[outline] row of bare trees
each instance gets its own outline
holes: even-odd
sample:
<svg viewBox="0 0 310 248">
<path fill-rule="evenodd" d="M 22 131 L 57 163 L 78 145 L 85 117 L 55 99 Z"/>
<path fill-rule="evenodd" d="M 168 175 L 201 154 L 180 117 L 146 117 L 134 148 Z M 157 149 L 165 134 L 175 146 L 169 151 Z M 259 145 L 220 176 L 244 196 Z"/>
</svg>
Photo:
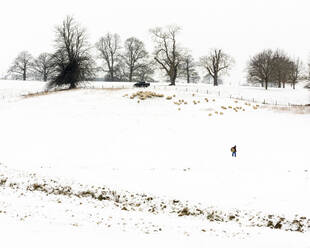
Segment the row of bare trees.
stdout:
<svg viewBox="0 0 310 248">
<path fill-rule="evenodd" d="M 219 85 L 219 79 L 230 70 L 235 60 L 221 49 L 211 49 L 207 55 L 200 57 L 198 61 L 195 61 L 190 51 L 180 44 L 178 36 L 181 30 L 179 26 L 158 27 L 150 30 L 154 45 L 153 54 L 148 52 L 143 41 L 131 36 L 122 43 L 119 34 L 107 33 L 99 39 L 95 46 L 91 46 L 87 39 L 86 30 L 71 17 L 67 17 L 56 29 L 55 49 L 53 53 L 43 53 L 36 58 L 26 51 L 21 52 L 10 67 L 9 72 L 14 78 L 26 80 L 31 75 L 44 81 L 50 81 L 50 86 L 56 87 L 62 85 L 69 85 L 69 88 L 74 88 L 80 82 L 94 79 L 99 72 L 105 73 L 105 81 L 153 81 L 153 75 L 156 70 L 160 70 L 171 85 L 175 85 L 177 78 L 184 78 L 187 83 L 198 82 L 200 78 L 196 68 L 204 69 L 204 74 L 213 79 L 214 86 Z M 293 60 L 282 51 L 264 50 L 251 58 L 248 65 L 248 81 L 258 83 L 267 89 L 268 85 L 275 84 L 280 87 L 288 83 L 292 84 L 294 88 L 301 76 L 302 64 L 299 59 Z M 100 60 L 100 66 L 96 66 L 96 60 Z"/>
<path fill-rule="evenodd" d="M 169 26 L 165 29 L 161 28 L 150 29 L 155 45 L 154 52 L 154 58 L 160 68 L 165 72 L 169 79 L 171 85 L 175 85 L 176 77 L 182 77 L 186 79 L 187 83 L 199 81 L 199 76 L 196 69 L 198 67 L 205 69 L 205 73 L 213 78 L 213 82 L 214 86 L 217 86 L 219 77 L 228 72 L 235 62 L 232 57 L 225 53 L 220 49 L 211 49 L 208 55 L 201 57 L 196 63 L 194 60 L 188 49 L 183 48 L 177 41 L 177 36 L 180 31 L 180 27 L 176 26 Z"/>
<path fill-rule="evenodd" d="M 123 47 L 122 46 L 120 36 L 117 34 L 108 33 L 99 39 L 95 46 L 99 54 L 98 58 L 99 57 L 103 63 L 99 70 L 107 73 L 105 79 L 109 81 L 140 81 L 153 80 L 152 75 L 154 72 L 154 63 L 150 59 L 149 53 L 147 51 L 143 42 L 135 37 L 131 37 L 125 40 Z"/>
<path fill-rule="evenodd" d="M 270 84 L 273 84 L 280 88 L 282 85 L 283 89 L 288 82 L 295 88 L 296 83 L 303 77 L 303 68 L 301 60 L 299 58 L 295 59 L 290 58 L 284 51 L 278 50 L 274 51 L 269 49 L 261 52 L 252 57 L 249 62 L 248 67 L 248 81 L 254 83 L 259 83 L 263 88 L 264 86 L 266 90 Z"/>
<path fill-rule="evenodd" d="M 77 82 L 93 79 L 96 73 L 101 72 L 105 73 L 105 80 L 110 81 L 153 81 L 153 75 L 156 70 L 161 70 L 171 85 L 175 85 L 177 78 L 185 79 L 187 83 L 194 82 L 198 82 L 200 78 L 197 69 L 200 66 L 205 69 L 206 73 L 211 75 L 214 80 L 214 85 L 218 85 L 218 79 L 221 74 L 229 69 L 233 63 L 232 58 L 219 49 L 212 50 L 208 56 L 201 57 L 199 61 L 195 61 L 189 50 L 181 46 L 178 38 L 181 28 L 177 26 L 170 26 L 163 28 L 159 27 L 149 30 L 154 42 L 154 50 L 151 54 L 147 51 L 144 42 L 135 37 L 127 38 L 123 44 L 119 35 L 117 34 L 108 33 L 101 37 L 95 45 L 96 55 L 92 56 L 91 50 L 92 46 L 87 42 L 86 30 L 79 25 L 72 17 L 67 17 L 56 29 L 55 49 L 54 53 L 44 53 L 35 58 L 29 53 L 25 51 L 21 52 L 10 67 L 9 72 L 13 78 L 25 80 L 30 77 L 47 81 L 51 81 L 50 85 L 56 86 L 66 84 L 71 88 L 75 87 Z M 94 57 L 100 61 L 100 66 L 96 66 Z"/>
<path fill-rule="evenodd" d="M 30 53 L 26 51 L 22 51 L 16 58 L 13 63 L 11 67 L 9 68 L 8 73 L 15 79 L 26 80 L 31 77 L 32 78 L 41 79 L 39 80 L 47 81 L 53 73 L 53 69 L 51 61 L 51 54 L 45 53 L 40 54 L 37 58 L 34 58 Z"/>
</svg>

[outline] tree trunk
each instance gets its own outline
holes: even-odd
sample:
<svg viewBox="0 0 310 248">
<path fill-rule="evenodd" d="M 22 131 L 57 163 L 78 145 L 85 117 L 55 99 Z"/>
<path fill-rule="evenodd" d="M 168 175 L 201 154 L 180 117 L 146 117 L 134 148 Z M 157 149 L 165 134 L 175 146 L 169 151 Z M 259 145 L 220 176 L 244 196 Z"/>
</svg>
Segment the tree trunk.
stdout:
<svg viewBox="0 0 310 248">
<path fill-rule="evenodd" d="M 172 78 L 170 78 L 170 84 L 171 86 L 175 86 L 175 80 L 172 76 Z"/>
<path fill-rule="evenodd" d="M 186 70 L 187 68 L 187 83 L 190 83 L 190 77 L 189 72 L 189 68 L 187 66 Z"/>
<path fill-rule="evenodd" d="M 170 84 L 171 86 L 175 86 L 176 77 L 176 73 L 177 72 L 173 71 L 170 76 Z"/>
<path fill-rule="evenodd" d="M 23 73 L 23 81 L 26 81 L 26 70 L 24 70 Z"/>
<path fill-rule="evenodd" d="M 132 82 L 132 76 L 133 72 L 132 68 L 130 68 L 129 77 L 129 82 Z"/>
<path fill-rule="evenodd" d="M 218 86 L 218 76 L 216 72 L 213 78 L 214 80 L 214 86 Z"/>
<path fill-rule="evenodd" d="M 282 83 L 283 87 L 284 89 L 285 87 L 285 82 Z"/>
<path fill-rule="evenodd" d="M 75 83 L 71 83 L 69 89 L 75 89 L 76 88 L 76 84 Z"/>
<path fill-rule="evenodd" d="M 171 70 L 170 73 L 170 85 L 174 85 L 173 86 L 175 85 L 175 81 L 177 78 L 177 71 L 175 70 Z"/>
<path fill-rule="evenodd" d="M 267 91 L 268 85 L 268 81 L 266 79 L 265 84 L 265 88 Z"/>
</svg>

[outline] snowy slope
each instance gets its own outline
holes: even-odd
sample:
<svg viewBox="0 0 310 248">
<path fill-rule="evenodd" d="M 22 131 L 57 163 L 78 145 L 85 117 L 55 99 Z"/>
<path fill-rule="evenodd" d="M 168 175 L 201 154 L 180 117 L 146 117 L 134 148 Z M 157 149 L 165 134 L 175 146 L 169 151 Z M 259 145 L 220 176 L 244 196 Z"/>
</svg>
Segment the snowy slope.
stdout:
<svg viewBox="0 0 310 248">
<path fill-rule="evenodd" d="M 0 174 L 6 181 L 0 188 L 0 226 L 6 234 L 7 241 L 13 236 L 16 225 L 22 223 L 17 232 L 30 238 L 36 232 L 41 232 L 39 241 L 53 232 L 63 239 L 81 245 L 90 237 L 95 247 L 99 247 L 100 235 L 104 235 L 106 241 L 120 247 L 134 239 L 137 246 L 177 245 L 181 247 L 203 247 L 210 243 L 213 247 L 234 246 L 280 247 L 308 247 L 310 238 L 307 221 L 310 216 L 310 173 L 307 143 L 310 137 L 308 130 L 310 118 L 308 114 L 297 114 L 293 111 L 275 111 L 260 104 L 232 99 L 212 92 L 205 93 L 206 87 L 181 85 L 173 88 L 158 84 L 149 89 L 166 96 L 146 100 L 130 99 L 131 94 L 137 92 L 131 84 L 114 84 L 113 89 L 91 89 L 64 91 L 47 95 L 27 98 L 17 97 L 9 103 L 1 100 L 0 159 Z M 137 206 L 133 211 L 122 210 L 123 205 L 116 206 L 114 201 L 100 201 L 88 196 L 78 197 L 76 193 L 70 195 L 48 194 L 41 190 L 33 190 L 33 184 L 52 181 L 71 187 L 77 192 L 104 187 L 118 194 L 125 195 L 136 204 L 142 204 L 141 210 Z M 304 233 L 294 232 L 274 229 L 267 227 L 269 215 L 286 218 L 290 223 L 286 228 L 297 229 L 290 224 L 303 217 Z M 175 200 L 185 204 L 175 208 L 175 213 L 165 210 L 152 213 L 139 197 L 144 194 L 153 198 L 155 203 L 167 202 L 167 206 Z M 191 211 L 196 208 L 205 209 L 203 214 L 179 216 L 179 211 L 188 205 Z M 207 217 L 210 212 L 216 211 L 230 221 L 211 221 Z M 230 147 L 236 144 L 238 149 L 237 158 L 231 158 Z M 286 101 L 285 93 L 279 91 L 272 96 Z M 235 214 L 240 213 L 240 221 L 229 220 L 229 214 Z M 303 95 L 305 105 L 309 92 L 302 90 L 295 97 Z M 41 86 L 32 88 L 33 92 L 42 90 Z M 188 104 L 173 104 L 181 99 Z M 255 216 L 253 228 L 249 216 Z M 18 247 L 19 241 L 15 239 L 13 247 Z M 49 245 L 56 245 L 58 241 L 54 239 Z M 104 84 L 104 88 L 111 88 L 113 85 Z M 25 88 L 15 94 L 24 94 Z M 15 92 L 7 87 L 6 92 Z M 171 96 L 172 100 L 165 100 L 167 96 Z M 239 92 L 251 91 L 243 89 Z M 225 87 L 225 92 L 231 92 Z M 248 98 L 251 93 L 245 93 Z"/>
</svg>

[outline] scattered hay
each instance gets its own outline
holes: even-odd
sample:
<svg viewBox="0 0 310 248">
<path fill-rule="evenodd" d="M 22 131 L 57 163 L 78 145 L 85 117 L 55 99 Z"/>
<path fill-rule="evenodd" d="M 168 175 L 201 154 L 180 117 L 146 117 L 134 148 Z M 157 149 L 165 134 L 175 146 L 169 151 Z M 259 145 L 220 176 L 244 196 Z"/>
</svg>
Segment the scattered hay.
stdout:
<svg viewBox="0 0 310 248">
<path fill-rule="evenodd" d="M 227 108 L 225 106 L 221 106 L 222 109 L 226 110 Z"/>
<path fill-rule="evenodd" d="M 209 101 L 208 98 L 205 98 L 205 101 L 208 102 Z"/>
<path fill-rule="evenodd" d="M 167 100 L 171 100 L 173 98 L 171 96 L 167 96 L 166 99 Z"/>
<path fill-rule="evenodd" d="M 220 111 L 220 115 L 223 115 L 225 113 L 221 112 Z"/>
<path fill-rule="evenodd" d="M 215 114 L 218 114 L 218 111 L 215 111 Z"/>
<path fill-rule="evenodd" d="M 208 116 L 212 116 L 212 113 L 209 113 Z"/>
<path fill-rule="evenodd" d="M 144 100 L 148 98 L 161 97 L 165 96 L 162 94 L 157 94 L 156 92 L 146 91 L 139 91 L 135 93 L 133 93 L 130 97 L 130 99 L 139 98 L 140 100 Z"/>
</svg>

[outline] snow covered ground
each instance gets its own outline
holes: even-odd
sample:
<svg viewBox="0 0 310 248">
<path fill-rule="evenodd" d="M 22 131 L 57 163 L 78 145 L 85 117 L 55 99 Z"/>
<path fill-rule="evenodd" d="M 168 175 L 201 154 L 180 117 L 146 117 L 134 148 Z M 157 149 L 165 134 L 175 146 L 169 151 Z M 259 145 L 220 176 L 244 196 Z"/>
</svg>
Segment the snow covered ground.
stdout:
<svg viewBox="0 0 310 248">
<path fill-rule="evenodd" d="M 310 165 L 307 145 L 310 138 L 309 128 L 310 118 L 307 108 L 299 112 L 295 108 L 279 109 L 253 102 L 233 99 L 238 94 L 249 100 L 255 96 L 267 97 L 266 92 L 260 89 L 223 87 L 215 88 L 203 85 L 181 85 L 170 87 L 160 84 L 154 84 L 148 89 L 164 96 L 140 100 L 131 96 L 138 91 L 131 84 L 117 83 L 109 84 L 95 83 L 88 85 L 88 89 L 78 89 L 31 97 L 20 96 L 32 92 L 43 91 L 44 85 L 40 82 L 31 83 L 0 81 L 0 109 L 1 113 L 0 144 L 0 230 L 10 247 L 42 247 L 68 246 L 81 247 L 85 246 L 102 247 L 105 243 L 117 247 L 126 246 L 225 247 L 310 247 Z M 274 89 L 268 91 L 269 99 L 283 105 L 310 103 L 310 95 L 308 90 Z M 232 158 L 230 148 L 237 144 L 237 158 Z"/>
</svg>

